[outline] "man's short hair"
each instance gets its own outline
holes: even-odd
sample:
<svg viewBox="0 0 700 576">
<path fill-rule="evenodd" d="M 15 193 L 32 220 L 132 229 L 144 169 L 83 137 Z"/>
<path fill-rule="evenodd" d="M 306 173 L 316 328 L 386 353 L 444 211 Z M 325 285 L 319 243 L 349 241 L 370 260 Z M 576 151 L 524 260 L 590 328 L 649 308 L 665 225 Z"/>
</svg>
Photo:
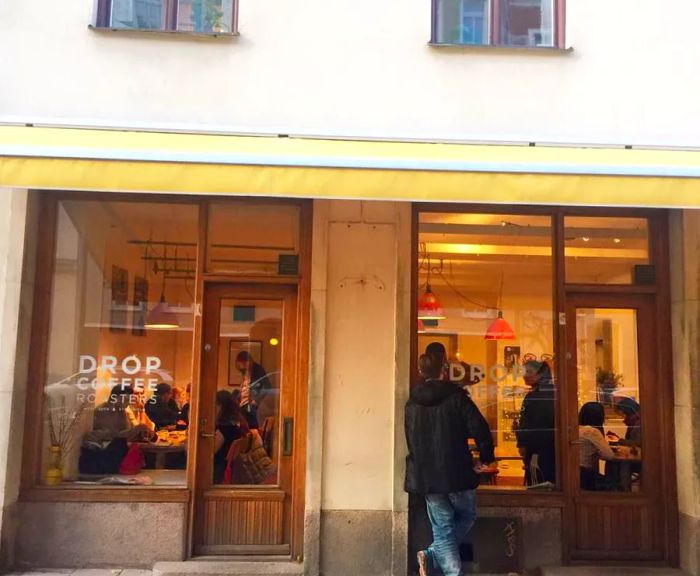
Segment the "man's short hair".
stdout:
<svg viewBox="0 0 700 576">
<path fill-rule="evenodd" d="M 248 362 L 251 358 L 250 353 L 244 350 L 239 352 L 236 357 L 236 362 Z"/>
<path fill-rule="evenodd" d="M 433 342 L 428 344 L 425 350 L 425 354 L 431 356 L 437 357 L 443 361 L 446 359 L 447 355 L 446 348 L 442 343 L 438 342 Z"/>
<path fill-rule="evenodd" d="M 423 377 L 433 379 L 441 377 L 443 365 L 442 359 L 430 354 L 422 354 L 419 359 L 419 369 Z"/>
</svg>

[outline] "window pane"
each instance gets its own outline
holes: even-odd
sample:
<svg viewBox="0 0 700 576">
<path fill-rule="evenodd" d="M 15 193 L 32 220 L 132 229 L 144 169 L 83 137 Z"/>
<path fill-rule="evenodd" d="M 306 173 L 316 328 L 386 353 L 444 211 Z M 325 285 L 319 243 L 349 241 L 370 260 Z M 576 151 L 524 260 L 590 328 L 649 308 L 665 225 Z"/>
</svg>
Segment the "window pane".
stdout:
<svg viewBox="0 0 700 576">
<path fill-rule="evenodd" d="M 224 272 L 245 275 L 285 275 L 294 276 L 298 275 L 299 255 L 299 225 L 300 211 L 298 206 L 278 204 L 257 204 L 246 202 L 232 202 L 212 205 L 209 212 L 209 223 L 207 245 L 207 271 L 212 272 Z"/>
<path fill-rule="evenodd" d="M 279 460 L 280 386 L 282 348 L 285 344 L 282 337 L 283 302 L 278 300 L 240 300 L 226 299 L 221 302 L 218 351 L 218 382 L 216 398 L 209 401 L 215 402 L 217 417 L 213 484 L 276 484 Z M 255 458 L 257 463 L 255 469 L 245 465 L 248 458 Z"/>
<path fill-rule="evenodd" d="M 503 0 L 501 7 L 501 40 L 503 44 L 515 46 L 553 46 L 553 32 L 554 10 L 553 0 Z"/>
<path fill-rule="evenodd" d="M 439 43 L 480 45 L 489 43 L 489 0 L 438 0 L 435 26 L 436 36 L 435 41 Z"/>
<path fill-rule="evenodd" d="M 642 413 L 640 402 L 639 372 L 636 311 L 632 309 L 588 309 L 578 308 L 576 313 L 577 355 L 580 457 L 580 485 L 582 490 L 597 491 L 636 492 L 642 489 Z"/>
<path fill-rule="evenodd" d="M 178 5 L 178 30 L 200 33 L 231 33 L 233 20 L 233 0 L 179 0 Z"/>
<path fill-rule="evenodd" d="M 565 217 L 565 249 L 566 283 L 614 284 L 635 284 L 635 274 L 637 283 L 653 282 L 653 278 L 645 277 L 645 265 L 650 264 L 649 255 L 648 222 L 645 218 Z"/>
<path fill-rule="evenodd" d="M 114 28 L 135 29 L 165 29 L 166 25 L 166 0 L 113 0 L 112 5 L 111 22 L 110 26 Z"/>
<path fill-rule="evenodd" d="M 555 428 L 555 404 L 552 273 L 551 217 L 545 216 L 421 213 L 419 219 L 419 255 L 418 351 L 421 355 L 431 343 L 438 342 L 445 347 L 450 369 L 446 377 L 462 383 L 490 425 L 494 439 L 497 467 L 482 476 L 483 489 L 517 489 L 537 484 L 556 485 Z"/>
<path fill-rule="evenodd" d="M 187 445 L 188 397 L 192 373 L 193 303 L 198 215 L 197 206 L 146 203 L 67 201 L 59 203 L 52 289 L 46 388 L 42 480 L 48 483 L 83 481 L 89 483 L 185 484 Z M 145 466 L 140 470 L 140 453 L 145 459 Z"/>
</svg>

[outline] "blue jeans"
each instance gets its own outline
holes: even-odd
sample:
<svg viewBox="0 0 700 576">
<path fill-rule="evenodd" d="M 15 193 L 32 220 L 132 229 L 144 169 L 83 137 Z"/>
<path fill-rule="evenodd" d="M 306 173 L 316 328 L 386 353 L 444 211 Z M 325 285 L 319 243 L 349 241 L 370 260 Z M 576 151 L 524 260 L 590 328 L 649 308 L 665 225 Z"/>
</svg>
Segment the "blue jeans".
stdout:
<svg viewBox="0 0 700 576">
<path fill-rule="evenodd" d="M 428 514 L 432 528 L 434 541 L 427 550 L 429 558 L 440 567 L 445 576 L 463 576 L 462 567 L 459 550 L 459 545 L 464 543 L 468 534 L 476 519 L 476 494 L 473 489 L 460 492 L 445 494 L 430 494 L 425 496 Z"/>
</svg>

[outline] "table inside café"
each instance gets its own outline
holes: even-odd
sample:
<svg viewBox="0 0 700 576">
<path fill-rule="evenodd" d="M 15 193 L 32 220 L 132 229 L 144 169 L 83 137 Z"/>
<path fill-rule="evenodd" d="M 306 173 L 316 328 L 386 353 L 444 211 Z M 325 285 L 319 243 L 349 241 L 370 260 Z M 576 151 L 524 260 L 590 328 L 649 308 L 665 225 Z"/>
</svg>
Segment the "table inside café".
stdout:
<svg viewBox="0 0 700 576">
<path fill-rule="evenodd" d="M 154 454 L 154 468 L 159 470 L 165 468 L 166 464 L 166 458 L 167 454 L 184 453 L 187 451 L 187 431 L 158 431 L 158 438 L 156 442 L 143 443 L 139 445 L 144 454 Z"/>
<path fill-rule="evenodd" d="M 612 447 L 614 454 L 613 460 L 606 462 L 605 471 L 606 479 L 615 482 L 623 491 L 628 492 L 632 491 L 632 485 L 634 469 L 640 469 L 642 460 L 642 452 L 640 447 L 636 446 L 617 445 Z"/>
</svg>

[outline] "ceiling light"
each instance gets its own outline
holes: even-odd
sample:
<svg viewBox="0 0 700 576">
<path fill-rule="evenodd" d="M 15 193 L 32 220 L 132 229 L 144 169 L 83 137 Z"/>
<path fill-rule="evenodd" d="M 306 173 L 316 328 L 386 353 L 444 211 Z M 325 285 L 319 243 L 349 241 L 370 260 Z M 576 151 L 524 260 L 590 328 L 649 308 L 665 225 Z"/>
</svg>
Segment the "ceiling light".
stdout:
<svg viewBox="0 0 700 576">
<path fill-rule="evenodd" d="M 498 317 L 491 323 L 486 332 L 485 336 L 485 340 L 515 340 L 516 336 L 514 330 L 504 318 L 501 309 L 498 312 Z"/>
<path fill-rule="evenodd" d="M 618 244 L 621 243 L 621 239 L 619 238 L 614 238 L 614 243 Z"/>
<path fill-rule="evenodd" d="M 588 237 L 582 237 L 582 240 L 585 242 L 589 242 L 590 238 Z"/>
<path fill-rule="evenodd" d="M 429 283 L 427 283 L 425 292 L 418 301 L 418 320 L 434 320 L 445 319 L 444 311 L 440 302 L 434 294 Z"/>
<path fill-rule="evenodd" d="M 162 330 L 179 328 L 179 324 L 177 314 L 173 312 L 165 299 L 164 291 L 159 302 L 148 314 L 144 326 L 148 329 Z"/>
</svg>

